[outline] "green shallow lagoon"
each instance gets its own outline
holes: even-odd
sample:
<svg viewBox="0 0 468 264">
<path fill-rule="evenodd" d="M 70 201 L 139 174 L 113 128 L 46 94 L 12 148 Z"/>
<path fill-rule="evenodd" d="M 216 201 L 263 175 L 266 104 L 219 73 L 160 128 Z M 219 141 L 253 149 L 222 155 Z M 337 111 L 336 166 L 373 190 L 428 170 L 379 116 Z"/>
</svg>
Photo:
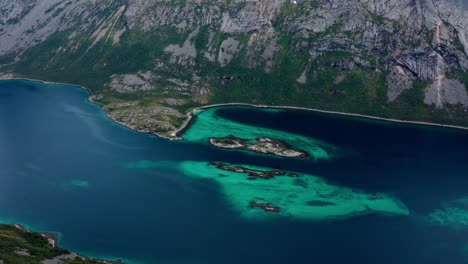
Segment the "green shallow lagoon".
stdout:
<svg viewBox="0 0 468 264">
<path fill-rule="evenodd" d="M 222 138 L 232 136 L 250 141 L 253 141 L 259 138 L 268 138 L 281 141 L 297 149 L 307 152 L 312 159 L 321 160 L 328 160 L 334 158 L 337 152 L 337 148 L 333 146 L 317 139 L 273 129 L 248 125 L 225 119 L 217 115 L 217 110 L 222 108 L 216 107 L 199 110 L 194 111 L 194 120 L 188 129 L 184 131 L 182 138 L 190 142 L 208 143 L 210 138 Z M 281 112 L 284 110 L 279 110 L 272 109 L 271 112 Z M 235 106 L 239 108 L 244 108 L 241 106 Z M 255 153 L 246 151 L 246 153 Z"/>
<path fill-rule="evenodd" d="M 282 175 L 267 179 L 259 178 L 253 178 L 245 173 L 223 170 L 208 162 L 192 161 L 185 161 L 180 163 L 162 162 L 155 162 L 144 160 L 128 164 L 126 168 L 140 169 L 164 167 L 175 169 L 190 177 L 211 179 L 220 185 L 227 200 L 242 217 L 251 220 L 260 220 L 280 216 L 306 220 L 317 220 L 340 219 L 360 215 L 378 213 L 392 215 L 409 215 L 409 210 L 400 200 L 387 194 L 381 193 L 373 194 L 329 183 L 322 178 L 314 175 L 286 172 L 295 176 Z M 266 212 L 259 208 L 253 208 L 249 206 L 252 201 L 263 202 L 282 209 L 279 213 Z M 247 165 L 238 165 L 226 164 L 233 167 L 240 167 L 262 172 L 272 171 L 273 169 L 263 167 Z"/>
</svg>

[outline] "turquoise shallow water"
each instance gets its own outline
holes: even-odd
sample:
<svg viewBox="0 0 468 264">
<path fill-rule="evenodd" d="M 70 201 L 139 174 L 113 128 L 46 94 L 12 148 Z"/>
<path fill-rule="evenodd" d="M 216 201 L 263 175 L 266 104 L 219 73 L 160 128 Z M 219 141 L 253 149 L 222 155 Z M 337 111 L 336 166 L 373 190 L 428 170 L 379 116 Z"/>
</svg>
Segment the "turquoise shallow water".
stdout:
<svg viewBox="0 0 468 264">
<path fill-rule="evenodd" d="M 183 134 L 183 138 L 188 141 L 193 142 L 204 143 L 208 142 L 210 138 L 225 138 L 231 136 L 245 140 L 254 141 L 259 138 L 268 138 L 282 141 L 292 147 L 306 152 L 310 158 L 317 160 L 326 160 L 335 158 L 337 151 L 335 147 L 317 139 L 293 133 L 289 133 L 279 130 L 266 127 L 260 127 L 253 125 L 248 125 L 241 122 L 235 122 L 223 118 L 216 114 L 219 108 L 209 108 L 201 111 L 198 109 L 194 115 L 195 122 Z M 267 109 L 263 112 L 275 113 Z M 236 107 L 238 108 L 245 109 L 245 107 Z"/>
<path fill-rule="evenodd" d="M 227 151 L 211 146 L 203 139 L 172 142 L 132 131 L 110 121 L 98 107 L 87 102 L 87 92 L 76 88 L 21 81 L 0 81 L 0 221 L 21 223 L 38 230 L 60 232 L 62 245 L 88 255 L 119 257 L 138 263 L 447 263 L 466 263 L 468 239 L 467 203 L 468 191 L 468 133 L 464 131 L 372 121 L 299 111 L 265 111 L 248 107 L 228 107 L 213 109 L 215 116 L 230 126 L 234 123 L 257 131 L 280 131 L 280 136 L 319 143 L 334 154 L 332 159 L 286 159 L 237 151 Z M 296 172 L 305 179 L 297 185 L 287 177 L 264 182 L 247 180 L 237 173 L 220 179 L 217 171 L 205 166 L 208 161 L 218 161 L 266 170 L 271 168 Z M 258 189 L 267 194 L 284 192 L 294 196 L 283 199 L 278 195 L 268 196 L 284 208 L 296 202 L 302 204 L 285 214 L 272 217 L 267 213 L 244 214 L 251 209 L 242 206 Z M 324 209 L 350 208 L 346 199 L 340 199 L 344 194 L 358 205 L 345 217 L 310 217 L 311 213 L 333 201 L 344 207 L 329 207 Z M 384 210 L 355 210 L 369 205 L 375 194 L 385 195 L 393 206 L 377 207 Z M 310 202 L 310 195 L 319 193 L 322 200 L 312 199 L 313 210 L 308 210 L 309 217 L 303 217 L 303 201 Z M 390 208 L 406 208 L 408 212 L 395 214 Z"/>
</svg>

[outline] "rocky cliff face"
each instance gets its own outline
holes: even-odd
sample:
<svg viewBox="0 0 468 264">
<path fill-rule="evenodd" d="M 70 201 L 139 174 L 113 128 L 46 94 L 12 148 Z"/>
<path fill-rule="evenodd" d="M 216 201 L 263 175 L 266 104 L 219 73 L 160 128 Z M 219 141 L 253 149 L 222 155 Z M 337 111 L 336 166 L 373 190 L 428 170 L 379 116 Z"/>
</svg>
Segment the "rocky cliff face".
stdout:
<svg viewBox="0 0 468 264">
<path fill-rule="evenodd" d="M 222 1 L 200 0 L 175 1 L 165 0 L 76 0 L 0 0 L 0 64 L 4 64 L 3 71 L 73 82 L 78 80 L 59 73 L 73 70 L 74 65 L 83 72 L 83 78 L 100 80 L 93 83 L 102 103 L 113 103 L 110 112 L 118 108 L 116 120 L 132 119 L 132 107 L 119 107 L 124 100 L 126 106 L 129 96 L 136 100 L 151 100 L 151 107 L 138 109 L 141 116 L 153 115 L 152 121 L 138 121 L 138 125 L 150 131 L 157 130 L 159 125 L 169 132 L 176 128 L 170 119 L 177 117 L 191 105 L 230 100 L 258 103 L 279 103 L 367 113 L 365 104 L 381 108 L 391 116 L 398 101 L 405 101 L 416 87 L 424 87 L 417 100 L 426 105 L 422 116 L 429 112 L 444 109 L 452 113 L 464 113 L 468 107 L 467 83 L 468 53 L 468 4 L 460 0 L 295 0 Z M 179 110 L 172 118 L 158 116 L 148 109 L 164 109 L 164 106 Z M 356 83 L 367 90 L 358 93 L 348 88 Z M 239 90 L 253 82 L 257 88 Z M 267 88 L 278 95 L 265 96 Z M 289 102 L 282 99 L 289 96 L 294 99 Z M 468 121 L 463 117 L 456 122 Z M 177 107 L 166 102 L 176 102 Z M 305 100 L 312 93 L 313 99 Z"/>
<path fill-rule="evenodd" d="M 96 22 L 99 18 L 99 13 L 109 5 L 111 1 L 84 0 L 74 1 L 52 0 L 37 1 L 33 0 L 6 0 L 0 2 L 0 55 L 17 54 L 31 47 L 48 39 L 50 36 L 59 31 L 63 31 L 74 27 L 85 28 Z"/>
</svg>

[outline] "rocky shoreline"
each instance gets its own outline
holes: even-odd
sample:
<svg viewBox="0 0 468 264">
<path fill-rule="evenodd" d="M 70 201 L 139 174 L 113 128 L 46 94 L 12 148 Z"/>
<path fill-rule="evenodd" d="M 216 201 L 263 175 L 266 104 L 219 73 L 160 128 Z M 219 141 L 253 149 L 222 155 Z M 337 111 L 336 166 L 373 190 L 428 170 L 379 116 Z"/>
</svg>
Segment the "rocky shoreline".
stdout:
<svg viewBox="0 0 468 264">
<path fill-rule="evenodd" d="M 46 232 L 41 232 L 39 233 L 42 237 L 46 238 L 50 247 L 54 248 L 58 246 L 58 235 L 54 233 Z M 13 224 L 12 226 L 24 232 L 28 233 L 32 233 L 34 232 L 28 229 L 24 226 L 19 224 Z"/>
<path fill-rule="evenodd" d="M 80 85 L 71 84 L 67 83 L 55 82 L 50 82 L 37 79 L 23 78 L 15 77 L 12 73 L 4 74 L 0 73 L 0 81 L 24 81 L 37 82 L 45 84 L 54 85 L 63 85 L 67 86 L 76 87 L 85 90 L 89 93 L 88 102 L 98 105 L 105 113 L 107 118 L 118 124 L 135 131 L 142 133 L 146 133 L 154 135 L 164 139 L 173 140 L 182 140 L 182 138 L 178 136 L 178 131 L 181 131 L 187 128 L 191 122 L 192 116 L 191 112 L 188 113 L 186 122 L 176 131 L 171 133 L 171 136 L 166 136 L 159 133 L 153 131 L 143 130 L 137 128 L 123 122 L 119 121 L 115 118 L 110 115 L 109 111 L 105 110 L 103 105 L 95 100 L 95 96 L 96 97 L 90 89 Z"/>
<path fill-rule="evenodd" d="M 183 134 L 191 125 L 195 121 L 196 117 L 195 113 L 206 109 L 229 106 L 245 106 L 257 108 L 273 109 L 296 110 L 316 112 L 318 113 L 334 115 L 349 117 L 353 117 L 372 120 L 382 121 L 392 123 L 427 126 L 463 130 L 468 130 L 468 127 L 429 122 L 419 121 L 404 120 L 392 118 L 386 118 L 375 116 L 343 112 L 335 111 L 323 110 L 312 108 L 289 106 L 264 105 L 262 104 L 236 103 L 222 103 L 220 104 L 212 104 L 195 108 L 190 111 L 186 114 L 187 118 L 185 122 L 176 130 L 169 134 L 171 136 L 165 136 L 155 132 L 141 131 L 133 128 L 110 117 L 113 121 L 136 131 L 145 133 L 149 133 L 165 139 L 178 141 L 183 139 Z"/>
<path fill-rule="evenodd" d="M 47 84 L 55 84 L 76 87 L 86 90 L 91 95 L 87 98 L 89 102 L 100 106 L 102 110 L 106 112 L 106 116 L 114 122 L 138 132 L 151 134 L 169 140 L 183 140 L 183 132 L 188 129 L 194 120 L 196 112 L 206 109 L 227 106 L 246 106 L 258 108 L 280 109 L 309 111 L 327 114 L 354 117 L 396 123 L 419 125 L 455 129 L 468 130 L 468 127 L 436 123 L 420 121 L 402 120 L 400 119 L 388 118 L 359 114 L 335 111 L 321 110 L 321 109 L 292 106 L 270 105 L 242 103 L 231 103 L 211 104 L 194 108 L 186 114 L 186 120 L 180 127 L 167 135 L 164 135 L 159 132 L 155 131 L 142 130 L 131 126 L 123 122 L 118 121 L 110 115 L 108 111 L 104 109 L 102 104 L 93 100 L 94 96 L 91 90 L 82 86 L 73 84 L 56 82 L 49 82 L 37 79 L 33 79 L 17 77 L 10 73 L 0 73 L 0 80 L 19 80 L 37 82 Z"/>
<path fill-rule="evenodd" d="M 9 254 L 13 254 L 21 258 L 25 258 L 25 262 L 30 260 L 31 258 L 36 259 L 41 257 L 35 255 L 33 250 L 30 251 L 30 247 L 37 249 L 37 247 L 41 247 L 45 250 L 50 250 L 51 254 L 56 256 L 52 258 L 45 258 L 40 261 L 41 264 L 52 264 L 69 263 L 66 261 L 79 261 L 79 263 L 88 264 L 123 264 L 122 260 L 110 261 L 85 257 L 73 252 L 60 248 L 58 244 L 59 238 L 56 233 L 46 232 L 36 232 L 31 230 L 20 224 L 0 224 L 0 237 L 3 237 L 5 243 L 8 245 L 8 239 L 15 241 L 16 240 L 22 241 L 23 246 L 16 248 L 15 252 L 8 252 Z M 7 263 L 5 259 L 1 258 L 4 253 L 0 247 L 0 263 Z M 8 235 L 1 235 L 5 229 Z M 34 244 L 29 245 L 31 237 Z M 13 236 L 14 233 L 18 236 Z M 5 257 L 8 259 L 8 256 L 4 256 Z"/>
</svg>

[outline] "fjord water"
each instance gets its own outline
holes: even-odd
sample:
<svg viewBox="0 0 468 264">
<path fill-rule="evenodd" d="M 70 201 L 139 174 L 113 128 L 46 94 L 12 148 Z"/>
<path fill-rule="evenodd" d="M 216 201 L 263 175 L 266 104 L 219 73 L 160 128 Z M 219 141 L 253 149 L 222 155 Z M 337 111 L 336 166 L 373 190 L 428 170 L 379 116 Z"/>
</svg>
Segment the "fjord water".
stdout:
<svg viewBox="0 0 468 264">
<path fill-rule="evenodd" d="M 325 142 L 340 150 L 336 158 L 331 160 L 295 160 L 217 149 L 204 142 L 192 141 L 172 142 L 132 131 L 109 120 L 98 106 L 87 102 L 88 93 L 80 88 L 23 81 L 2 81 L 0 87 L 0 222 L 24 224 L 36 230 L 60 232 L 62 246 L 88 255 L 128 259 L 136 263 L 450 263 L 467 263 L 468 228 L 465 223 L 468 203 L 458 202 L 456 213 L 452 217 L 444 215 L 443 207 L 468 196 L 468 131 L 400 124 L 300 111 L 268 111 L 247 107 L 225 107 L 217 109 L 216 114 L 221 118 L 252 126 L 285 131 Z M 354 217 L 322 221 L 275 217 L 260 220 L 244 219 L 228 201 L 220 185 L 211 179 L 191 177 L 166 165 L 136 169 L 127 166 L 140 161 L 147 161 L 171 164 L 215 161 L 268 167 L 319 176 L 331 184 L 369 193 L 385 193 L 399 199 L 409 210 L 409 215 L 368 214 Z M 430 216 L 438 209 L 442 220 L 434 222 Z"/>
</svg>

